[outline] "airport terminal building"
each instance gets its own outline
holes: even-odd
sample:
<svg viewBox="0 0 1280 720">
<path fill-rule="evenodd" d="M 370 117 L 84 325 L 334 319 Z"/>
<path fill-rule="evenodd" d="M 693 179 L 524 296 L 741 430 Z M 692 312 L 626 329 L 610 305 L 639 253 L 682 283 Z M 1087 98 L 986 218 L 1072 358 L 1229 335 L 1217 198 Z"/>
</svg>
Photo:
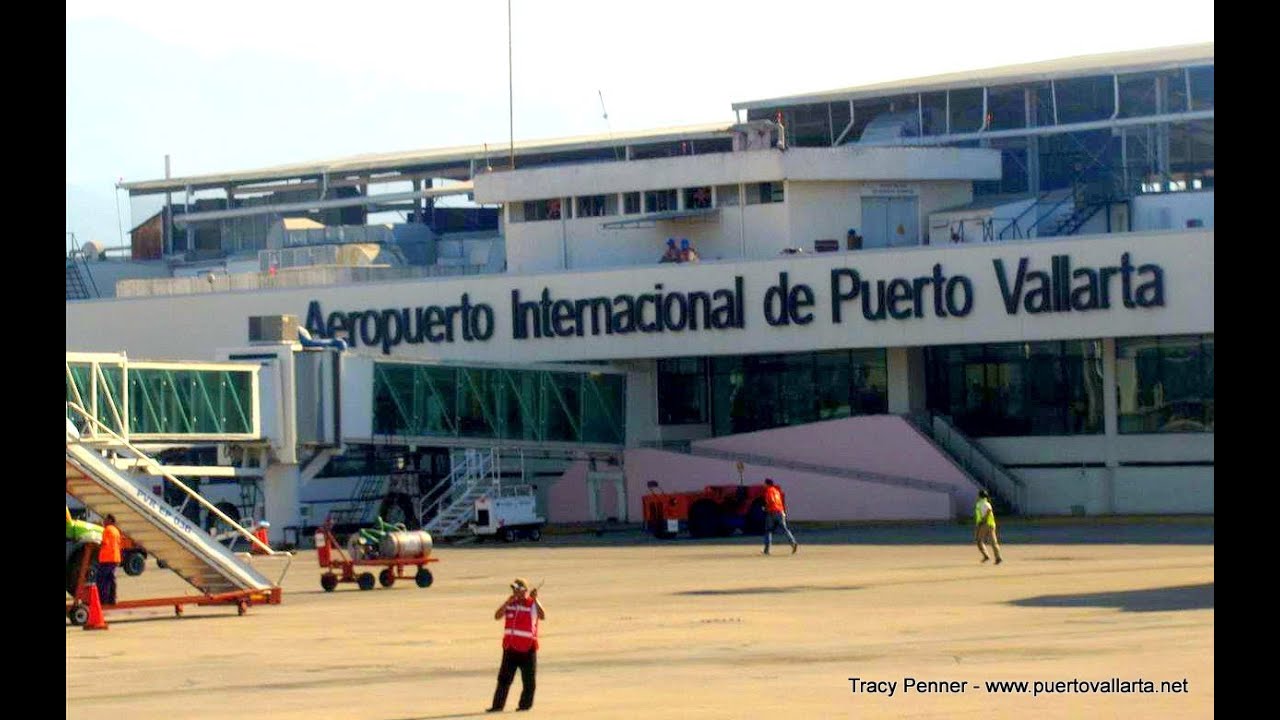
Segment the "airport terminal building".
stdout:
<svg viewBox="0 0 1280 720">
<path fill-rule="evenodd" d="M 546 470 L 542 498 L 551 520 L 638 519 L 638 497 L 653 479 L 672 489 L 738 481 L 734 459 L 746 458 L 749 482 L 769 474 L 787 484 L 797 520 L 953 517 L 972 499 L 966 488 L 989 486 L 1015 513 L 1036 514 L 1214 513 L 1213 46 L 1207 44 L 1059 60 L 734 104 L 738 122 L 516 144 L 512 158 L 480 147 L 447 148 L 207 176 L 124 183 L 133 197 L 163 199 L 165 207 L 136 226 L 128 260 L 84 252 L 68 260 L 67 349 L 160 360 L 227 360 L 246 345 L 249 317 L 293 315 L 313 338 L 342 338 L 355 367 L 373 368 L 357 402 L 370 408 L 344 439 L 349 446 L 448 447 L 560 448 L 564 465 Z M 581 375 L 574 386 L 537 392 L 511 379 L 514 372 L 541 368 Z M 569 419 L 531 431 L 528 411 L 536 396 Z M 671 240 L 696 252 L 686 262 L 661 262 Z M 80 293 L 88 275 L 116 279 L 111 289 Z M 462 194 L 474 205 L 447 208 L 438 198 Z M 377 226 L 371 217 L 389 211 L 405 220 Z M 398 368 L 435 368 L 410 378 Z"/>
</svg>

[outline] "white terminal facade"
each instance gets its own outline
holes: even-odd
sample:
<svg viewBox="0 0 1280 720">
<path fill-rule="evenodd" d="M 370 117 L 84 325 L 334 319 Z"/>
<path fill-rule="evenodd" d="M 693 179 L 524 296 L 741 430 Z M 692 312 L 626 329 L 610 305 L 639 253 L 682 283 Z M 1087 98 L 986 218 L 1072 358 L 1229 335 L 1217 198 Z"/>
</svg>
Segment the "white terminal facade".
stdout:
<svg viewBox="0 0 1280 720">
<path fill-rule="evenodd" d="M 114 292 L 67 302 L 67 351 L 126 351 L 131 358 L 195 361 L 236 357 L 250 317 L 294 315 L 314 338 L 340 337 L 351 345 L 348 367 L 405 360 L 513 368 L 590 366 L 626 379 L 621 435 L 604 443 L 560 446 L 566 464 L 543 472 L 545 515 L 557 521 L 555 484 L 572 461 L 600 460 L 627 475 L 639 450 L 681 453 L 717 438 L 807 426 L 837 446 L 851 427 L 831 420 L 898 414 L 982 484 L 1002 490 L 988 472 L 1015 479 L 1011 509 L 1028 514 L 1213 513 L 1214 461 L 1213 45 L 1078 58 L 736 104 L 737 123 L 517 145 L 513 170 L 504 155 L 462 148 L 346 159 L 326 164 L 124 184 L 134 196 L 168 197 L 149 251 L 145 221 L 136 228 L 130 261 L 96 254 L 69 260 L 68 298 L 73 266 L 120 280 Z M 414 453 L 437 438 L 452 452 L 469 445 L 458 425 L 412 433 Z M 590 501 L 591 514 L 633 520 L 639 503 L 620 485 L 617 514 Z M 689 240 L 697 262 L 659 263 L 669 241 Z M 448 193 L 468 192 L 480 208 L 448 211 L 432 201 Z M 410 220 L 368 230 L 371 214 L 398 209 Z M 307 525 L 297 512 L 275 508 L 267 513 L 291 525 Z M 373 193 L 379 181 L 412 186 L 409 192 Z M 495 438 L 470 445 L 536 446 Z M 863 520 L 853 498 L 844 517 Z M 501 402 L 476 389 L 479 404 Z"/>
</svg>

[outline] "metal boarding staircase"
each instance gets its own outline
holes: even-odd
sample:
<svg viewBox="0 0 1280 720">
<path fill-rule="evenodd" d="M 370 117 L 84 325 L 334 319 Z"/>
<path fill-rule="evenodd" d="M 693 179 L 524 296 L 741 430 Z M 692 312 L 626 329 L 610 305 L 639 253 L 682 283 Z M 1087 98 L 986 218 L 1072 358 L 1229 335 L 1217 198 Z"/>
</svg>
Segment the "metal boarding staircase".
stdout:
<svg viewBox="0 0 1280 720">
<path fill-rule="evenodd" d="M 66 491 L 99 515 L 114 515 L 120 530 L 203 594 L 212 595 L 240 591 L 267 591 L 277 589 L 293 557 L 290 553 L 273 550 L 175 477 L 164 472 L 163 466 L 112 431 L 76 404 L 67 402 L 66 473 Z M 274 583 L 150 491 L 150 475 L 160 475 L 185 492 L 248 542 L 269 556 L 284 557 L 286 563 L 279 579 Z M 77 415 L 87 422 L 82 434 L 69 418 Z M 117 458 L 123 458 L 132 469 L 122 469 Z"/>
<path fill-rule="evenodd" d="M 1023 512 L 1027 501 L 1025 483 L 1010 473 L 984 449 L 960 430 L 949 417 L 938 413 L 930 413 L 926 416 L 909 418 L 914 426 L 921 430 L 923 435 L 949 457 L 979 485 L 989 492 L 998 512 L 1016 514 Z"/>
<path fill-rule="evenodd" d="M 499 492 L 501 488 L 500 472 L 501 460 L 498 451 L 494 449 L 483 451 L 467 449 L 461 463 L 456 463 L 450 475 L 436 484 L 428 494 L 420 499 L 417 511 L 420 517 L 433 516 L 422 527 L 434 536 L 443 538 L 461 534 L 461 531 L 472 518 L 475 501 L 485 495 Z"/>
</svg>

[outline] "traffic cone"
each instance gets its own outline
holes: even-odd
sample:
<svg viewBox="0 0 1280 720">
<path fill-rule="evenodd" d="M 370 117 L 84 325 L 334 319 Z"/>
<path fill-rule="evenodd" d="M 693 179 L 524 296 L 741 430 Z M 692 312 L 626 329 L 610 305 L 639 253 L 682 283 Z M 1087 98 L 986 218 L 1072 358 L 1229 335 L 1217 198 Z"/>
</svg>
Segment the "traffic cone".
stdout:
<svg viewBox="0 0 1280 720">
<path fill-rule="evenodd" d="M 89 601 L 88 605 L 89 609 L 88 618 L 83 627 L 84 630 L 103 630 L 108 629 L 108 625 L 105 619 L 100 601 L 98 589 L 95 585 L 88 585 L 88 591 Z"/>
</svg>

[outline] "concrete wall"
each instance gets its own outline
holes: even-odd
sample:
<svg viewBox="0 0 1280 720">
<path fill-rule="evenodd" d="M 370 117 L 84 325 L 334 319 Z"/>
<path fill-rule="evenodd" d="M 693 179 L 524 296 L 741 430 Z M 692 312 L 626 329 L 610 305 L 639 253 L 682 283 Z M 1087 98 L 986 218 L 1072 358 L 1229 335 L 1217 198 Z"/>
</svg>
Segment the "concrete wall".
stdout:
<svg viewBox="0 0 1280 720">
<path fill-rule="evenodd" d="M 590 515 L 586 481 L 588 462 L 574 462 L 557 481 L 552 483 L 546 492 L 546 509 L 548 523 L 566 523 L 587 522 L 593 519 Z"/>
<path fill-rule="evenodd" d="M 334 312 L 376 314 L 389 309 L 460 305 L 464 292 L 472 305 L 486 303 L 493 311 L 494 333 L 487 341 L 400 343 L 388 347 L 394 358 L 527 363 L 545 361 L 625 359 L 853 348 L 910 347 L 928 345 L 1211 333 L 1214 327 L 1213 230 L 1160 233 L 1129 233 L 1035 241 L 786 256 L 751 262 L 704 262 L 673 268 L 656 264 L 609 271 L 572 271 L 541 275 L 505 275 L 413 280 L 336 286 L 248 291 L 216 295 L 84 301 L 66 304 L 66 350 L 124 349 L 137 358 L 203 359 L 215 348 L 243 344 L 249 315 L 294 314 L 305 320 L 312 300 L 326 318 Z M 513 332 L 512 291 L 517 289 L 524 300 L 538 299 L 545 287 L 555 299 L 582 299 L 651 292 L 660 283 L 666 293 L 733 289 L 735 276 L 743 277 L 745 327 L 659 332 L 516 339 Z M 1115 267 L 1126 252 L 1135 266 L 1154 262 L 1163 268 L 1164 306 L 1128 309 L 1116 298 L 1107 309 L 1029 314 L 1021 306 L 1008 313 L 992 263 L 999 258 L 1011 274 L 1025 256 L 1030 268 L 1049 271 L 1053 255 L 1069 255 L 1073 267 Z M 935 315 L 931 301 L 924 302 L 924 317 L 866 321 L 857 301 L 844 303 L 844 320 L 836 324 L 832 312 L 831 270 L 853 268 L 874 290 L 876 281 L 929 276 L 937 263 L 946 277 L 965 275 L 973 285 L 972 310 L 963 317 Z M 772 327 L 763 320 L 763 296 L 785 270 L 792 285 L 807 283 L 815 292 L 812 323 Z M 356 352 L 378 355 L 383 348 L 359 343 Z M 773 206 L 756 206 L 747 210 L 771 211 Z M 1113 279 L 1113 295 L 1118 293 L 1119 279 Z"/>
<path fill-rule="evenodd" d="M 696 446 L 725 451 L 768 456 L 782 460 L 791 460 L 835 467 L 863 470 L 881 474 L 908 477 L 951 485 L 959 491 L 976 493 L 977 489 L 951 460 L 904 419 L 894 415 L 874 415 L 847 418 L 710 439 L 697 442 Z"/>
<path fill-rule="evenodd" d="M 477 203 L 503 203 L 559 197 L 742 183 L 827 180 L 868 181 L 996 180 L 1001 172 L 999 151 L 986 149 L 881 147 L 861 147 L 850 145 L 834 148 L 791 148 L 785 151 L 767 150 L 616 162 L 546 167 L 478 175 L 474 180 Z"/>
<path fill-rule="evenodd" d="M 1156 435 L 1074 436 L 1022 438 L 983 438 L 978 442 L 998 461 L 1027 485 L 1027 514 L 1048 515 L 1087 514 L 1214 513 L 1214 435 L 1210 433 L 1173 433 Z"/>
<path fill-rule="evenodd" d="M 1198 219 L 1205 228 L 1214 228 L 1214 190 L 1201 190 L 1140 195 L 1133 199 L 1134 212 L 1133 223 L 1134 231 L 1167 230 L 1177 230 L 1186 228 L 1188 220 Z"/>
</svg>

